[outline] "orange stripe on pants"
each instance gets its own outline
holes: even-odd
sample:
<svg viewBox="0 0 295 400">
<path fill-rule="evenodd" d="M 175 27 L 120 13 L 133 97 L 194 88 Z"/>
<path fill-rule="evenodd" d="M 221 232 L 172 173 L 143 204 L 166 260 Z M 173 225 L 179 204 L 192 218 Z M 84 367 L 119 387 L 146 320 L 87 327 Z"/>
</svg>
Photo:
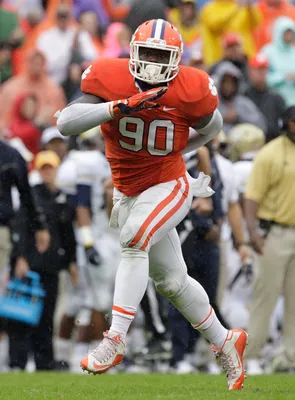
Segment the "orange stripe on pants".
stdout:
<svg viewBox="0 0 295 400">
<path fill-rule="evenodd" d="M 175 206 L 159 221 L 149 233 L 143 244 L 140 249 L 141 250 L 145 250 L 148 245 L 151 238 L 154 234 L 157 231 L 166 223 L 168 219 L 172 217 L 180 208 L 188 196 L 189 188 L 188 180 L 187 180 L 186 176 L 184 176 L 185 186 L 185 190 L 183 193 L 181 198 Z"/>
<path fill-rule="evenodd" d="M 128 246 L 133 247 L 137 245 L 141 239 L 151 223 L 167 205 L 173 201 L 179 192 L 180 188 L 181 188 L 181 184 L 180 180 L 177 180 L 177 184 L 174 187 L 171 193 L 156 206 L 156 207 L 146 219 L 140 228 L 132 241 Z"/>
</svg>

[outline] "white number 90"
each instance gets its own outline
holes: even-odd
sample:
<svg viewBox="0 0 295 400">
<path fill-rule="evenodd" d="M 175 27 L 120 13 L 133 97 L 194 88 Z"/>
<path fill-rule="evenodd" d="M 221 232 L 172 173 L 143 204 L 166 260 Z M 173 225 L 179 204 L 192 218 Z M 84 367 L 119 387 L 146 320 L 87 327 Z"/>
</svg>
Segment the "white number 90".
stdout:
<svg viewBox="0 0 295 400">
<path fill-rule="evenodd" d="M 153 120 L 149 125 L 148 131 L 147 146 L 146 150 L 152 155 L 157 156 L 165 156 L 173 151 L 174 135 L 175 127 L 173 122 L 169 120 Z M 123 140 L 119 140 L 121 147 L 127 150 L 137 152 L 143 149 L 143 143 L 145 127 L 145 122 L 141 118 L 135 117 L 123 117 L 119 122 L 119 131 L 121 135 L 127 138 L 133 139 L 133 143 L 131 144 L 124 141 Z M 156 144 L 157 128 L 165 128 L 166 134 L 165 149 L 156 149 Z M 128 130 L 128 124 L 132 124 L 135 128 L 134 131 Z"/>
</svg>

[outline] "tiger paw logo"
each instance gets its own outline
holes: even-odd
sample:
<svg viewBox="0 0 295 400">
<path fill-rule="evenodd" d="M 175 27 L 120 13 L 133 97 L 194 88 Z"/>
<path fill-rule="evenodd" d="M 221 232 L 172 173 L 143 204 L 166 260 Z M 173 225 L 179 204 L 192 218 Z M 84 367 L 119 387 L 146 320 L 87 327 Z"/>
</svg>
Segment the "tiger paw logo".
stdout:
<svg viewBox="0 0 295 400">
<path fill-rule="evenodd" d="M 217 89 L 213 80 L 210 76 L 209 79 L 209 88 L 211 92 L 211 93 L 213 96 L 217 96 L 218 92 L 217 93 Z"/>
<path fill-rule="evenodd" d="M 82 80 L 86 78 L 87 76 L 91 71 L 92 65 L 91 65 L 83 72 L 82 76 Z"/>
</svg>

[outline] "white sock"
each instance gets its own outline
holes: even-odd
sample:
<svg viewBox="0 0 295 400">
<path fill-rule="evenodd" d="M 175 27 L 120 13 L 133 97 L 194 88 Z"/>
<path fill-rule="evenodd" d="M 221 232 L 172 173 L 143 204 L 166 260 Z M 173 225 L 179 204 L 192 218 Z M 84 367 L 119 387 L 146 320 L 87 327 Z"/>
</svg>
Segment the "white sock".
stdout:
<svg viewBox="0 0 295 400">
<path fill-rule="evenodd" d="M 216 347 L 221 348 L 227 337 L 228 330 L 223 327 L 217 318 L 214 311 L 210 305 L 208 295 L 202 286 L 194 279 L 188 276 L 188 282 L 182 291 L 175 296 L 169 299 L 173 304 L 184 316 L 192 325 L 197 330 Z"/>
<path fill-rule="evenodd" d="M 117 273 L 116 277 L 114 298 L 112 314 L 112 322 L 110 330 L 110 334 L 120 333 L 124 340 L 140 303 L 146 290 L 148 282 L 149 266 L 148 252 L 130 248 L 125 248 L 122 252 L 122 258 Z"/>
<path fill-rule="evenodd" d="M 215 313 L 212 307 L 211 307 L 210 311 L 206 318 L 202 322 L 197 325 L 193 327 L 197 330 L 212 344 L 217 348 L 221 349 L 226 340 L 228 334 L 228 330 L 222 326 Z"/>
<path fill-rule="evenodd" d="M 8 362 L 9 344 L 8 337 L 6 334 L 4 334 L 0 336 L 0 371 L 7 366 Z"/>
<path fill-rule="evenodd" d="M 71 351 L 72 341 L 68 339 L 65 339 L 57 337 L 55 340 L 54 346 L 55 360 L 58 361 L 64 361 L 68 362 Z"/>
</svg>

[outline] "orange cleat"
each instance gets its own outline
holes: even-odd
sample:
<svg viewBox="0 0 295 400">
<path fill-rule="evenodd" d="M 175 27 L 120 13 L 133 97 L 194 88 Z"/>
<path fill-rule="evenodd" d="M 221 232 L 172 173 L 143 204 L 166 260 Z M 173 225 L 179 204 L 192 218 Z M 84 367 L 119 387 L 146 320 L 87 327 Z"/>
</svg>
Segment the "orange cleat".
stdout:
<svg viewBox="0 0 295 400">
<path fill-rule="evenodd" d="M 211 347 L 215 354 L 218 361 L 221 365 L 225 371 L 228 379 L 228 386 L 229 390 L 238 390 L 243 388 L 243 383 L 246 377 L 245 373 L 243 356 L 247 343 L 248 334 L 244 330 L 240 329 L 234 329 L 228 331 L 227 338 L 221 349 L 216 348 L 212 345 Z"/>
<path fill-rule="evenodd" d="M 121 363 L 123 360 L 126 350 L 125 345 L 120 334 L 111 335 L 108 331 L 104 333 L 104 338 L 98 347 L 81 361 L 80 365 L 83 370 L 93 374 L 101 374 L 107 372 L 111 368 Z"/>
</svg>

